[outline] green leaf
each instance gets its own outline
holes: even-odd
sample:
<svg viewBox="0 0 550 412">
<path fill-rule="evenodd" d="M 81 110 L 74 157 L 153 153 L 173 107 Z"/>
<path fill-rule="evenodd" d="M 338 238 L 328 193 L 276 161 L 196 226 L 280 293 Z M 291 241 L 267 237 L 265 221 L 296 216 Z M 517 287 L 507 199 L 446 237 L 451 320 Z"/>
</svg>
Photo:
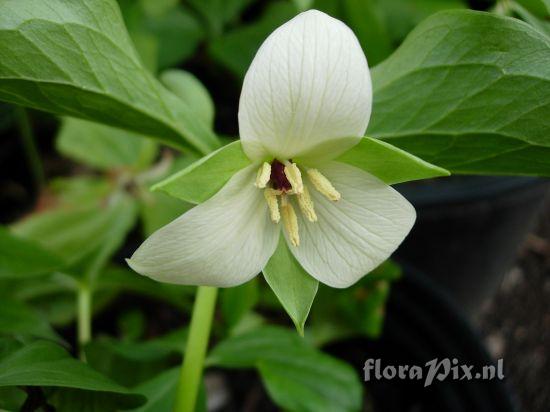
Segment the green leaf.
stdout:
<svg viewBox="0 0 550 412">
<path fill-rule="evenodd" d="M 132 410 L 132 412 L 172 412 L 176 397 L 176 393 L 179 380 L 179 376 L 180 368 L 173 368 L 162 373 L 150 380 L 134 388 L 135 391 L 144 395 L 147 399 L 147 403 L 139 408 Z M 199 390 L 197 401 L 195 408 L 195 412 L 207 412 L 205 387 L 201 383 Z"/>
<path fill-rule="evenodd" d="M 211 34 L 214 36 L 221 34 L 225 25 L 235 19 L 246 6 L 252 2 L 252 0 L 188 0 L 189 4 L 198 12 L 209 25 Z"/>
<path fill-rule="evenodd" d="M 121 408 L 135 407 L 144 403 L 145 399 L 142 395 L 133 393 L 111 381 L 85 364 L 70 357 L 68 353 L 56 344 L 44 341 L 38 341 L 28 345 L 6 357 L 0 361 L 0 386 L 40 386 L 78 389 L 95 392 L 95 395 L 108 394 L 115 396 Z"/>
<path fill-rule="evenodd" d="M 132 410 L 132 412 L 172 412 L 175 401 L 177 386 L 179 378 L 180 368 L 173 368 L 162 373 L 150 380 L 134 388 L 135 391 L 144 395 L 147 399 L 147 403 L 136 409 Z"/>
<path fill-rule="evenodd" d="M 296 260 L 290 251 L 283 236 L 280 236 L 279 243 L 275 252 L 272 256 L 263 270 L 264 277 L 271 288 L 294 323 L 298 332 L 303 336 L 304 332 L 304 326 L 317 292 L 319 282 L 308 274 L 300 265 Z"/>
<path fill-rule="evenodd" d="M 324 410 L 337 411 L 355 411 L 360 409 L 362 396 L 362 387 L 356 371 L 345 363 L 309 346 L 304 340 L 289 330 L 277 327 L 263 327 L 230 338 L 218 344 L 212 351 L 208 359 L 208 364 L 222 367 L 237 368 L 257 367 L 271 396 L 283 409 L 314 411 Z"/>
<path fill-rule="evenodd" d="M 86 359 L 93 368 L 112 379 L 119 384 L 132 387 L 150 379 L 164 370 L 178 360 L 185 344 L 187 334 L 187 330 L 179 330 L 177 336 L 171 337 L 164 337 L 150 341 L 138 342 L 122 342 L 115 339 L 103 338 L 90 343 L 86 348 Z"/>
<path fill-rule="evenodd" d="M 107 259 L 120 245 L 135 222 L 137 209 L 133 199 L 125 195 L 117 194 L 106 201 L 106 205 L 99 206 L 93 205 L 76 208 L 62 208 L 33 215 L 13 226 L 13 232 L 22 237 L 33 240 L 40 244 L 46 249 L 63 258 L 67 264 L 73 264 L 94 255 L 91 265 L 96 266 Z"/>
<path fill-rule="evenodd" d="M 252 279 L 252 280 L 242 285 L 235 287 L 222 289 L 220 295 L 220 304 L 222 313 L 229 330 L 231 330 L 238 325 L 245 315 L 249 313 L 258 302 L 259 296 L 258 284 L 257 279 Z"/>
<path fill-rule="evenodd" d="M 390 185 L 408 181 L 424 179 L 442 176 L 448 176 L 450 173 L 444 169 L 429 163 L 386 142 L 368 137 L 364 137 L 357 145 L 337 158 L 336 160 L 359 168 L 375 176 Z"/>
<path fill-rule="evenodd" d="M 385 21 L 380 9 L 379 2 L 375 0 L 344 0 L 342 4 L 345 14 L 347 23 L 354 32 L 367 56 L 370 66 L 374 66 L 391 54 L 392 48 Z"/>
<path fill-rule="evenodd" d="M 31 277 L 46 274 L 62 266 L 63 261 L 45 250 L 37 244 L 17 237 L 4 228 L 0 226 L 0 279 L 7 278 L 14 278 Z"/>
<path fill-rule="evenodd" d="M 531 25 L 535 29 L 549 37 L 550 37 L 550 22 L 546 20 L 540 18 L 530 13 L 528 10 L 516 3 L 512 2 L 510 7 L 514 12 L 520 18 Z"/>
<path fill-rule="evenodd" d="M 124 291 L 145 296 L 169 303 L 176 308 L 183 311 L 188 311 L 192 306 L 192 299 L 196 289 L 193 287 L 156 282 L 146 277 L 138 275 L 125 267 L 109 267 L 100 272 L 97 280 L 96 289 L 100 291 Z"/>
<path fill-rule="evenodd" d="M 382 0 L 384 1 L 377 1 L 386 18 L 386 26 L 389 32 L 389 36 L 394 44 L 398 45 L 414 27 L 426 18 L 435 13 L 440 11 L 452 9 L 463 9 L 467 8 L 467 2 L 462 0 Z"/>
<path fill-rule="evenodd" d="M 153 136 L 170 145 L 207 153 L 219 146 L 217 138 L 197 119 L 183 102 L 160 85 L 142 66 L 126 31 L 118 6 L 114 0 L 77 0 L 68 2 L 63 0 L 3 0 L 0 18 L 0 43 L 2 47 L 2 57 L 0 65 L 0 99 L 17 104 L 51 112 L 95 121 Z"/>
<path fill-rule="evenodd" d="M 301 359 L 289 359 L 283 363 L 267 361 L 261 361 L 258 368 L 263 381 L 270 396 L 277 404 L 286 410 L 310 412 L 315 412 L 323 410 L 336 412 L 359 411 L 362 405 L 362 389 L 356 372 L 348 365 L 340 361 L 318 352 L 312 352 L 302 355 Z"/>
<path fill-rule="evenodd" d="M 550 0 L 514 0 L 518 3 L 524 7 L 532 13 L 544 18 L 550 17 Z"/>
<path fill-rule="evenodd" d="M 157 145 L 152 141 L 136 133 L 114 128 L 96 123 L 74 118 L 64 118 L 56 142 L 57 149 L 66 156 L 99 169 L 107 170 L 122 167 L 129 167 L 135 170 L 139 170 L 150 165 L 153 161 L 157 153 Z"/>
<path fill-rule="evenodd" d="M 250 160 L 246 156 L 242 148 L 240 141 L 236 141 L 225 146 L 199 160 L 183 170 L 171 176 L 159 183 L 153 186 L 151 190 L 160 190 L 174 197 L 193 203 L 201 203 L 208 199 L 221 189 L 230 178 L 237 172 L 250 164 Z"/>
<path fill-rule="evenodd" d="M 374 98 L 374 110 L 368 134 L 386 140 L 401 148 L 454 173 L 550 175 L 550 58 L 550 39 L 519 20 L 474 11 L 452 11 L 439 13 L 429 18 L 413 31 L 400 48 L 387 60 L 373 70 Z"/>
<path fill-rule="evenodd" d="M 183 70 L 175 69 L 164 71 L 160 76 L 161 82 L 171 91 L 181 99 L 200 117 L 203 122 L 211 128 L 213 128 L 214 116 L 214 104 L 206 87 L 192 74 Z"/>
<path fill-rule="evenodd" d="M 180 171 L 199 159 L 191 154 L 186 154 L 180 156 L 170 163 L 167 171 L 161 170 L 161 173 L 156 173 L 156 169 L 163 169 L 162 164 L 165 160 L 161 160 L 158 165 L 149 172 L 144 173 L 139 179 L 141 184 L 138 187 L 138 197 L 140 201 L 140 214 L 144 235 L 147 237 L 160 228 L 169 223 L 193 207 L 193 204 L 178 199 L 161 192 L 151 192 L 151 186 L 177 171 Z M 154 175 L 142 179 L 149 174 Z"/>
<path fill-rule="evenodd" d="M 31 308 L 23 303 L 8 298 L 5 295 L 2 299 L 2 305 L 0 305 L 0 334 L 5 335 L 16 336 L 20 335 L 44 338 L 62 342 L 62 339 L 55 333 L 46 320 Z M 2 370 L 0 368 L 0 375 Z"/>
<path fill-rule="evenodd" d="M 257 21 L 251 24 L 239 27 L 216 38 L 210 43 L 209 50 L 210 55 L 217 61 L 229 69 L 242 80 L 256 52 L 268 35 L 279 26 L 297 14 L 297 8 L 291 3 L 282 1 L 278 1 L 269 4 L 265 11 Z"/>
</svg>

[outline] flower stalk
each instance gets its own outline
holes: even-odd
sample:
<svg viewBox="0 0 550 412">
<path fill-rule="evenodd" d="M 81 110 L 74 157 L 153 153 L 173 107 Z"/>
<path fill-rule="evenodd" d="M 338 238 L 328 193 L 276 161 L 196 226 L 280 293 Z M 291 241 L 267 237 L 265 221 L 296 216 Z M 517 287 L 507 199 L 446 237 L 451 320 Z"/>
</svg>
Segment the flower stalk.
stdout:
<svg viewBox="0 0 550 412">
<path fill-rule="evenodd" d="M 193 309 L 189 333 L 178 385 L 174 412 L 194 412 L 201 380 L 203 374 L 204 362 L 210 334 L 216 301 L 218 288 L 212 287 L 200 286 L 198 289 Z"/>
<path fill-rule="evenodd" d="M 92 294 L 91 290 L 87 285 L 81 284 L 79 287 L 77 297 L 77 313 L 78 315 L 77 330 L 79 354 L 81 360 L 85 361 L 85 356 L 84 347 L 91 339 L 91 304 Z"/>
</svg>

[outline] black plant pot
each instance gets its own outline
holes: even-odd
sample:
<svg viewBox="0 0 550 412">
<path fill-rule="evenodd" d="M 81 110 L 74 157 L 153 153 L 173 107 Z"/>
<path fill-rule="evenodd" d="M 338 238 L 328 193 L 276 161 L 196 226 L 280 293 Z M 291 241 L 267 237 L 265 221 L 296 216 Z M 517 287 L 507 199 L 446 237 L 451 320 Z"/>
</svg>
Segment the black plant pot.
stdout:
<svg viewBox="0 0 550 412">
<path fill-rule="evenodd" d="M 417 211 L 417 223 L 395 256 L 409 262 L 432 278 L 440 285 L 470 314 L 475 313 L 485 299 L 491 296 L 515 258 L 519 247 L 532 229 L 550 186 L 548 180 L 516 177 L 457 177 L 400 185 L 396 188 L 412 202 Z"/>
<path fill-rule="evenodd" d="M 457 359 L 459 364 L 474 365 L 474 371 L 479 370 L 486 365 L 494 365 L 480 338 L 472 328 L 460 310 L 448 296 L 424 275 L 409 269 L 402 280 L 396 283 L 392 290 L 387 308 L 387 316 L 382 336 L 377 340 L 356 339 L 332 345 L 328 350 L 338 356 L 343 357 L 360 371 L 367 359 L 380 359 L 382 367 L 389 365 L 414 365 L 423 366 L 429 361 L 435 359 Z M 435 380 L 430 386 L 424 387 L 424 380 L 406 380 L 394 379 L 370 380 L 365 383 L 367 395 L 376 412 L 512 412 L 518 410 L 507 386 L 506 380 L 452 380 L 448 378 L 442 381 Z M 504 359 L 504 375 L 506 375 L 506 364 Z M 428 369 L 424 368 L 424 378 Z"/>
</svg>

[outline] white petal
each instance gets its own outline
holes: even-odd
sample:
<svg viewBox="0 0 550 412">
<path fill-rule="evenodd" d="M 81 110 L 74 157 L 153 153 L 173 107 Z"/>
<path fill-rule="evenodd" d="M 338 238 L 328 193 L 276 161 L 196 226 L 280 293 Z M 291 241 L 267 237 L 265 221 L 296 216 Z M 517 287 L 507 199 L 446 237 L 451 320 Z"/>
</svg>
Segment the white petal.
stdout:
<svg viewBox="0 0 550 412">
<path fill-rule="evenodd" d="M 307 221 L 303 216 L 299 216 L 300 243 L 298 247 L 289 246 L 294 255 L 306 271 L 321 282 L 333 287 L 348 287 L 387 259 L 404 239 L 412 227 L 416 216 L 415 211 L 411 204 L 395 190 L 371 175 L 353 166 L 336 162 L 330 162 L 319 171 L 327 177 L 342 196 L 341 200 L 333 203 L 310 186 L 310 190 L 318 220 L 314 223 Z"/>
<path fill-rule="evenodd" d="M 266 204 L 262 191 L 253 186 L 257 165 L 252 165 L 236 173 L 220 191 L 210 199 L 187 212 L 149 237 L 139 248 L 128 262 L 135 271 L 159 281 L 188 285 L 233 286 L 244 283 L 260 272 L 276 249 L 280 231 L 279 227 L 270 221 Z"/>
<path fill-rule="evenodd" d="M 244 150 L 251 159 L 260 160 L 270 155 L 283 159 L 287 159 L 305 155 L 317 145 L 336 138 L 347 138 L 348 145 L 341 150 L 349 149 L 356 141 L 350 141 L 349 137 L 364 136 L 371 112 L 372 98 L 372 89 L 367 60 L 355 35 L 344 23 L 316 10 L 311 10 L 300 14 L 274 31 L 266 40 L 258 51 L 245 77 L 239 105 L 239 128 Z"/>
</svg>

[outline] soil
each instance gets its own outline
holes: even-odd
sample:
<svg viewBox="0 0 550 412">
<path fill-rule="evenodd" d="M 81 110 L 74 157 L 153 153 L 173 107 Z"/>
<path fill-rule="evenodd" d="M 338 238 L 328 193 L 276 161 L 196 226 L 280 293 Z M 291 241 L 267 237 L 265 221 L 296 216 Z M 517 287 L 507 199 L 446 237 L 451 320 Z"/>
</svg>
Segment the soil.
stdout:
<svg viewBox="0 0 550 412">
<path fill-rule="evenodd" d="M 522 412 L 547 412 L 550 404 L 550 392 L 548 388 L 550 384 L 550 199 L 548 199 L 537 228 L 528 238 L 522 248 L 512 269 L 508 272 L 496 294 L 484 305 L 483 309 L 476 319 L 488 348 L 494 357 L 504 359 L 505 372 L 516 393 Z"/>
</svg>

